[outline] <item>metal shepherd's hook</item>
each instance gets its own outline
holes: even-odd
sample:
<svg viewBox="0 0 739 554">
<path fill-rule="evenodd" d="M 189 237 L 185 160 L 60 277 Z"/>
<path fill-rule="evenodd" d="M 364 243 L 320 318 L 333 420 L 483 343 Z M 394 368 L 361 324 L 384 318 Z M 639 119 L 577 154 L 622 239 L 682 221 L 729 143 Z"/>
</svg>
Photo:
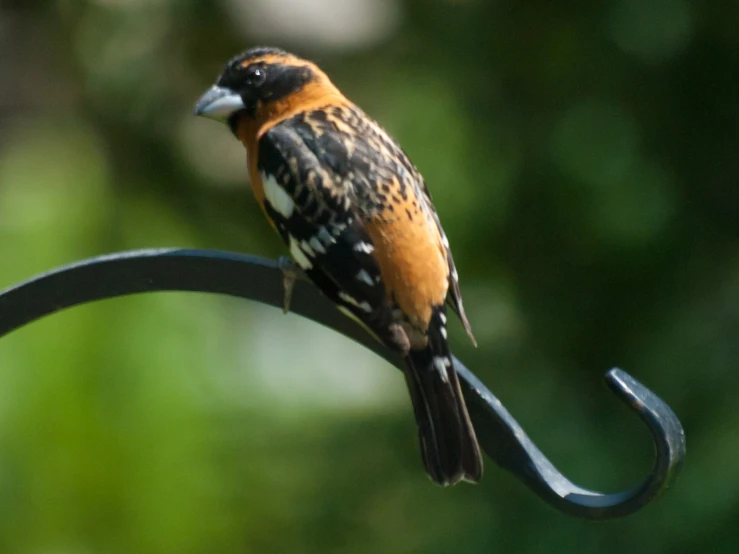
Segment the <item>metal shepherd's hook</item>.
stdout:
<svg viewBox="0 0 739 554">
<path fill-rule="evenodd" d="M 57 269 L 0 292 L 0 337 L 43 316 L 83 303 L 137 293 L 161 291 L 187 291 L 217 293 L 249 299 L 282 308 L 284 299 L 283 272 L 278 262 L 237 254 L 205 250 L 160 249 L 120 253 L 93 258 Z M 642 483 L 624 492 L 605 494 L 579 487 L 562 475 L 534 444 L 497 398 L 459 360 L 454 359 L 480 444 L 491 459 L 514 475 L 539 496 L 557 509 L 570 515 L 593 519 L 603 519 L 623 516 L 639 510 L 666 489 L 679 472 L 685 453 L 685 436 L 679 420 L 667 404 L 628 374 L 615 368 L 606 374 L 606 382 L 613 392 L 645 422 L 651 434 L 655 448 L 654 467 Z M 345 335 L 379 354 L 398 368 L 402 367 L 400 358 L 375 341 L 355 323 L 344 316 L 309 283 L 299 280 L 294 289 L 290 310 Z"/>
</svg>

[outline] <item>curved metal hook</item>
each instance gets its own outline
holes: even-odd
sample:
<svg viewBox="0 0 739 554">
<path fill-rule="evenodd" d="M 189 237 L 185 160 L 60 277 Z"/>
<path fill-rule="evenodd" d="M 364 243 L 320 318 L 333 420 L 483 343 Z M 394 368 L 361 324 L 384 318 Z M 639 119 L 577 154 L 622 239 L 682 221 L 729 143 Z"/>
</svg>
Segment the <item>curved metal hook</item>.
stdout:
<svg viewBox="0 0 739 554">
<path fill-rule="evenodd" d="M 82 303 L 136 293 L 160 291 L 191 291 L 217 293 L 250 299 L 277 307 L 283 304 L 283 276 L 277 262 L 245 255 L 205 250 L 159 249 L 121 253 L 97 257 L 59 268 L 0 292 L 0 337 L 41 317 Z M 455 357 L 455 367 L 459 374 L 474 425 L 483 449 L 498 465 L 511 472 L 528 487 L 555 508 L 570 515 L 594 519 L 603 519 L 627 515 L 640 509 L 670 485 L 680 470 L 685 453 L 685 437 L 680 422 L 672 410 L 657 396 L 623 371 L 615 368 L 606 374 L 606 382 L 613 392 L 645 422 L 652 436 L 656 451 L 653 470 L 640 485 L 621 493 L 605 494 L 579 487 L 563 476 L 534 444 L 497 398 Z M 297 282 L 293 293 L 291 311 L 324 325 L 358 342 L 400 368 L 401 359 L 380 345 L 355 323 L 343 315 L 309 283 Z"/>
</svg>

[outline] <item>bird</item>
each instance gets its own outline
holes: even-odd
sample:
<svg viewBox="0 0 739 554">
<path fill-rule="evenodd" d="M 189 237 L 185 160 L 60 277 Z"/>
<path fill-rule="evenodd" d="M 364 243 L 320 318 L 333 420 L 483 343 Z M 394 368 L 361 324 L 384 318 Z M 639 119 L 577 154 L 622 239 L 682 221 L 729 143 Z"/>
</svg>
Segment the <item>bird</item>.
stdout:
<svg viewBox="0 0 739 554">
<path fill-rule="evenodd" d="M 316 63 L 275 47 L 253 47 L 231 59 L 215 82 L 196 102 L 194 113 L 224 123 L 246 149 L 248 170 L 255 198 L 269 222 L 283 240 L 297 266 L 340 311 L 357 322 L 378 341 L 403 357 L 405 378 L 417 424 L 422 460 L 430 480 L 441 486 L 481 481 L 483 468 L 481 452 L 452 360 L 447 332 L 447 306 L 458 315 L 473 344 L 475 340 L 463 306 L 458 277 L 448 240 L 443 230 L 426 183 L 403 149 L 381 126 L 347 98 Z"/>
</svg>

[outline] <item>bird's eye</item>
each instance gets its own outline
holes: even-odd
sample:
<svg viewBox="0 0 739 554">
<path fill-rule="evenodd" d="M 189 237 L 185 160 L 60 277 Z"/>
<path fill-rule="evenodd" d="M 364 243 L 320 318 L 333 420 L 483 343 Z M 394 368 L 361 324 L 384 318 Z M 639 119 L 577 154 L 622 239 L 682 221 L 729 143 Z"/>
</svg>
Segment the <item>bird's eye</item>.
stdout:
<svg viewBox="0 0 739 554">
<path fill-rule="evenodd" d="M 262 68 L 256 67 L 252 67 L 247 70 L 246 77 L 246 83 L 251 87 L 257 87 L 263 84 L 266 78 L 266 71 Z"/>
</svg>

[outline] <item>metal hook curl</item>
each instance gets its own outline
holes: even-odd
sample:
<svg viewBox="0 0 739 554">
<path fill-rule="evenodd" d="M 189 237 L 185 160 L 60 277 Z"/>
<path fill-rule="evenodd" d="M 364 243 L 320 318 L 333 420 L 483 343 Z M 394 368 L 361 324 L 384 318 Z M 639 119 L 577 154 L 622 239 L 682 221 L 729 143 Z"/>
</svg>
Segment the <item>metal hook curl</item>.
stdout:
<svg viewBox="0 0 739 554">
<path fill-rule="evenodd" d="M 250 299 L 281 308 L 284 300 L 283 275 L 278 262 L 250 256 L 208 250 L 154 249 L 100 256 L 62 267 L 0 292 L 0 337 L 43 316 L 83 303 L 137 293 L 163 291 L 187 291 L 216 293 Z M 470 370 L 455 358 L 455 363 L 479 440 L 486 453 L 500 466 L 512 473 L 537 495 L 563 513 L 591 519 L 604 519 L 628 515 L 642 508 L 667 488 L 679 473 L 685 453 L 685 436 L 679 420 L 667 404 L 628 374 L 615 368 L 606 374 L 606 383 L 623 402 L 636 412 L 649 429 L 655 446 L 655 458 L 652 470 L 640 485 L 620 493 L 604 494 L 579 487 L 562 475 L 534 444 L 501 403 Z M 354 322 L 344 316 L 308 282 L 297 282 L 293 293 L 291 311 L 324 325 L 364 345 L 397 367 L 401 367 L 401 360 L 374 340 Z"/>
</svg>

